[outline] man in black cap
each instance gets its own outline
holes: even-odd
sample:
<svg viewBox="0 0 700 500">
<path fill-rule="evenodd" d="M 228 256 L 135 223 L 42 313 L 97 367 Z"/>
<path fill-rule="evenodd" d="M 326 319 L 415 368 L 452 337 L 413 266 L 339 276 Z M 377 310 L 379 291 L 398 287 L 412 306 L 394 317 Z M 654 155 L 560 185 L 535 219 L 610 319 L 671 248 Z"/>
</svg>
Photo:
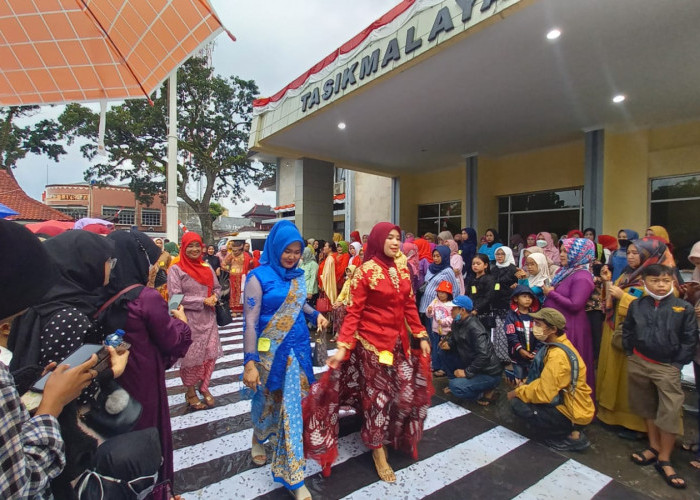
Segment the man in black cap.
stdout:
<svg viewBox="0 0 700 500">
<path fill-rule="evenodd" d="M 590 446 L 590 442 L 582 431 L 583 427 L 591 422 L 595 413 L 595 407 L 591 395 L 591 389 L 586 383 L 586 366 L 576 349 L 567 338 L 565 332 L 566 320 L 560 312 L 551 308 L 544 308 L 537 312 L 529 313 L 533 321 L 533 336 L 544 344 L 539 350 L 530 367 L 527 380 L 507 395 L 515 415 L 523 419 L 543 436 L 547 445 L 560 451 L 580 451 Z"/>
<path fill-rule="evenodd" d="M 32 418 L 21 401 L 8 368 L 0 362 L 0 453 L 3 458 L 0 473 L 0 498 L 51 498 L 49 482 L 59 474 L 65 465 L 64 445 L 57 418 L 64 406 L 78 396 L 97 374 L 92 368 L 97 361 L 94 355 L 86 362 L 73 368 L 63 365 L 56 368 L 46 383 L 41 401 Z M 50 257 L 36 236 L 19 224 L 0 219 L 0 284 L 0 330 L 8 330 L 11 322 L 39 300 L 53 284 L 56 277 Z"/>
</svg>

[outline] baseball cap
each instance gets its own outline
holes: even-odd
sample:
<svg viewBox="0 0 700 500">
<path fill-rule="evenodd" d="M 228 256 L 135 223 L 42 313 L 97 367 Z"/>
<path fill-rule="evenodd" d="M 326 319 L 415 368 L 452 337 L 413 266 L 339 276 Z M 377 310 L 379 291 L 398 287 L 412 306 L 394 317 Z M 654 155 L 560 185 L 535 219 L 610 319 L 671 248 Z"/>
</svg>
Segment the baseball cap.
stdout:
<svg viewBox="0 0 700 500">
<path fill-rule="evenodd" d="M 473 311 L 473 302 L 468 296 L 464 295 L 460 295 L 456 297 L 452 300 L 454 306 L 458 307 L 463 308 L 468 311 Z"/>
<path fill-rule="evenodd" d="M 559 330 L 564 330 L 566 324 L 566 320 L 564 316 L 558 311 L 552 308 L 544 308 L 534 313 L 530 313 L 529 316 L 534 319 L 538 319 L 543 321 L 549 325 L 556 327 Z"/>
</svg>

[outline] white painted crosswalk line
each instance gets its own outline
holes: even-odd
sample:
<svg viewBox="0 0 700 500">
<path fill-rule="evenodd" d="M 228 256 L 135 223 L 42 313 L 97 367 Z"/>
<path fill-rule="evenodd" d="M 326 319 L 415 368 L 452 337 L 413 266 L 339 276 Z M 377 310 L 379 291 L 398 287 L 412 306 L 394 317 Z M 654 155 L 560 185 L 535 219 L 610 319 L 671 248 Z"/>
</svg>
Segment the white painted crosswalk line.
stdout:
<svg viewBox="0 0 700 500">
<path fill-rule="evenodd" d="M 174 417 L 171 418 L 171 426 L 173 432 L 180 430 L 237 416 L 250 412 L 251 404 L 250 400 L 244 400 L 235 403 L 219 406 L 203 411 L 191 412 L 187 414 Z"/>
<path fill-rule="evenodd" d="M 503 427 L 498 426 L 475 437 L 396 472 L 396 484 L 390 484 L 383 481 L 379 481 L 356 490 L 345 499 L 392 498 L 419 499 L 431 494 L 462 477 L 492 462 L 526 442 L 526 438 Z"/>
<path fill-rule="evenodd" d="M 579 500 L 590 499 L 604 488 L 612 479 L 599 472 L 573 460 L 569 460 L 517 496 L 513 500 L 557 500 L 563 498 L 570 500 Z"/>
<path fill-rule="evenodd" d="M 225 352 L 240 349 L 244 348 L 243 347 L 243 343 L 233 343 L 231 344 L 226 344 L 222 346 L 223 351 Z"/>
<path fill-rule="evenodd" d="M 232 383 L 212 386 L 210 386 L 210 392 L 215 398 L 224 395 L 240 391 L 242 389 L 243 385 L 241 381 L 237 381 Z M 184 394 L 176 394 L 168 396 L 168 403 L 169 407 L 184 402 Z M 328 367 L 325 366 L 321 367 L 313 367 L 314 374 L 318 374 L 326 371 Z M 181 379 L 177 378 L 172 380 L 178 381 Z M 329 350 L 329 356 L 332 355 Z M 181 383 L 176 385 L 181 385 Z"/>
<path fill-rule="evenodd" d="M 253 498 L 268 493 L 282 486 L 273 481 L 270 474 L 269 466 L 260 468 L 250 469 L 237 475 L 193 492 L 188 493 L 187 496 L 201 499 L 218 498 L 232 499 L 237 498 Z M 449 420 L 468 414 L 469 411 L 453 403 L 447 402 L 428 409 L 428 415 L 424 424 L 424 430 L 429 429 Z M 339 455 L 333 464 L 339 464 L 369 451 L 361 441 L 360 433 L 354 433 L 339 439 L 338 448 Z M 321 467 L 314 461 L 307 461 L 306 473 L 307 477 L 321 472 Z"/>
<path fill-rule="evenodd" d="M 239 375 L 243 373 L 243 365 L 236 367 L 213 371 L 211 379 L 212 380 L 228 376 L 234 376 Z M 166 380 L 166 387 L 170 388 L 182 386 L 182 382 L 180 378 L 176 377 L 171 379 Z"/>
</svg>

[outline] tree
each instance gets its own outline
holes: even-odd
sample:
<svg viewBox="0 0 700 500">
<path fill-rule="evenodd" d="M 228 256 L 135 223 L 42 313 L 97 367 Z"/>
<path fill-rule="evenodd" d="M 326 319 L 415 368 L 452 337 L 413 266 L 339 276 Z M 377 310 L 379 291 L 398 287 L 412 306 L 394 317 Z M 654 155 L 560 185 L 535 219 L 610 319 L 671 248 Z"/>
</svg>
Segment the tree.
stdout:
<svg viewBox="0 0 700 500">
<path fill-rule="evenodd" d="M 248 201 L 243 192 L 246 186 L 260 182 L 274 173 L 271 165 L 253 166 L 247 156 L 247 145 L 252 116 L 252 101 L 259 92 L 254 81 L 246 81 L 234 76 L 229 78 L 214 75 L 204 58 L 194 57 L 184 63 L 178 71 L 177 80 L 178 150 L 178 195 L 199 215 L 204 241 L 213 241 L 212 221 L 210 207 L 212 200 L 228 197 L 233 201 Z M 107 153 L 105 161 L 91 167 L 85 173 L 85 180 L 96 180 L 101 183 L 116 181 L 127 182 L 139 201 L 149 204 L 156 195 L 165 196 L 165 174 L 167 166 L 167 83 L 154 96 L 152 107 L 144 100 L 130 100 L 107 111 L 106 120 L 105 146 Z M 97 114 L 77 104 L 68 106 L 59 119 L 62 125 L 77 136 L 87 137 L 90 141 L 80 148 L 86 158 L 93 159 L 97 154 Z"/>
<path fill-rule="evenodd" d="M 212 221 L 214 221 L 225 212 L 225 208 L 221 205 L 219 203 L 213 202 L 211 204 L 210 202 L 209 210 Z"/>
<path fill-rule="evenodd" d="M 16 167 L 17 162 L 23 158 L 29 153 L 38 154 L 45 154 L 58 163 L 59 156 L 67 153 L 62 145 L 56 142 L 64 139 L 60 125 L 55 120 L 43 119 L 33 124 L 21 127 L 14 122 L 18 119 L 31 117 L 39 111 L 40 106 L 11 106 L 9 107 L 0 107 L 0 168 L 4 169 L 14 178 L 12 169 Z"/>
</svg>

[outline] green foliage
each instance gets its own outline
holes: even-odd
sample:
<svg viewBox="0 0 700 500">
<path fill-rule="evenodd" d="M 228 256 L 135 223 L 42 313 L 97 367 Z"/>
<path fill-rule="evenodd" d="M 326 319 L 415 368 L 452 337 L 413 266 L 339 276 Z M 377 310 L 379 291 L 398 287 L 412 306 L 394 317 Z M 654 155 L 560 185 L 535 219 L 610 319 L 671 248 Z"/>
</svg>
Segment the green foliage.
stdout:
<svg viewBox="0 0 700 500">
<path fill-rule="evenodd" d="M 60 142 L 63 138 L 63 130 L 56 121 L 47 119 L 41 120 L 31 125 L 21 127 L 16 124 L 17 119 L 32 117 L 40 110 L 40 106 L 13 106 L 9 107 L 0 107 L 0 168 L 7 170 L 12 176 L 12 168 L 16 167 L 17 162 L 30 153 L 40 155 L 45 155 L 57 162 L 60 155 L 67 154 Z"/>
<path fill-rule="evenodd" d="M 209 206 L 209 211 L 212 221 L 214 221 L 220 216 L 224 213 L 225 209 L 223 206 L 218 203 L 214 202 L 211 202 Z"/>
<path fill-rule="evenodd" d="M 272 167 L 268 165 L 256 168 L 247 158 L 247 144 L 252 118 L 252 103 L 258 92 L 256 83 L 235 77 L 225 78 L 214 74 L 204 58 L 194 57 L 183 64 L 177 74 L 178 154 L 178 195 L 200 215 L 205 240 L 211 240 L 212 222 L 209 209 L 212 200 L 228 198 L 234 202 L 247 200 L 244 194 L 245 187 L 272 175 Z M 167 81 L 153 97 L 154 106 L 150 106 L 145 100 L 130 100 L 107 111 L 105 141 L 107 156 L 85 172 L 85 179 L 101 182 L 127 182 L 140 201 L 150 203 L 155 195 L 164 196 L 167 161 L 167 110 Z M 97 158 L 97 145 L 98 115 L 76 103 L 68 106 L 59 119 L 63 127 L 78 136 L 86 137 L 89 142 L 80 148 L 88 160 Z M 201 196 L 191 196 L 193 185 L 202 185 Z"/>
</svg>

